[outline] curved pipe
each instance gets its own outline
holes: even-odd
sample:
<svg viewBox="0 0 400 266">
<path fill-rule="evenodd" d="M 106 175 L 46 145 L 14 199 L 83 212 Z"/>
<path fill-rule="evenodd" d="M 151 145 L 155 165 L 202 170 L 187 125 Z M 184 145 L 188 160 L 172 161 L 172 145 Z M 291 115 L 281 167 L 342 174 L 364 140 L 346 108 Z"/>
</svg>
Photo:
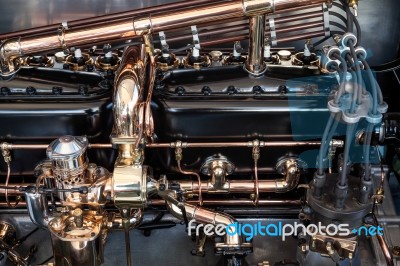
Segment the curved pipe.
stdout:
<svg viewBox="0 0 400 266">
<path fill-rule="evenodd" d="M 33 223 L 41 228 L 46 229 L 48 228 L 48 223 L 50 222 L 51 218 L 49 215 L 48 204 L 48 202 L 45 194 L 33 193 L 25 193 L 26 199 L 26 203 L 28 210 L 29 216 Z"/>
<path fill-rule="evenodd" d="M 266 192 L 285 193 L 295 188 L 298 184 L 300 176 L 300 169 L 294 164 L 287 167 L 283 178 L 272 180 L 258 180 L 258 189 L 259 193 Z M 220 189 L 228 193 L 253 193 L 255 188 L 255 184 L 254 180 L 227 180 Z M 185 181 L 176 180 L 168 182 L 180 184 L 181 189 L 187 192 L 198 192 L 199 186 L 198 182 L 194 181 Z M 215 188 L 211 181 L 202 181 L 201 184 L 201 191 L 204 193 L 209 193 L 207 192 L 215 193 Z"/>
<path fill-rule="evenodd" d="M 226 214 L 211 211 L 207 209 L 186 203 L 178 203 L 182 205 L 185 210 L 187 219 L 188 220 L 195 220 L 196 223 L 217 225 L 221 224 L 227 226 L 236 222 L 234 218 Z M 183 214 L 182 213 L 182 209 L 179 207 L 167 197 L 166 202 L 168 210 L 176 217 L 179 219 L 184 220 Z M 241 248 L 242 241 L 238 233 L 233 235 L 225 235 L 225 244 L 226 244 L 232 247 L 236 247 Z"/>
<path fill-rule="evenodd" d="M 139 138 L 141 125 L 143 122 L 142 110 L 144 93 L 145 73 L 146 62 L 145 55 L 145 50 L 143 46 L 139 47 L 130 47 L 125 50 L 120 67 L 117 72 L 114 84 L 114 125 L 114 133 L 116 138 Z"/>
</svg>

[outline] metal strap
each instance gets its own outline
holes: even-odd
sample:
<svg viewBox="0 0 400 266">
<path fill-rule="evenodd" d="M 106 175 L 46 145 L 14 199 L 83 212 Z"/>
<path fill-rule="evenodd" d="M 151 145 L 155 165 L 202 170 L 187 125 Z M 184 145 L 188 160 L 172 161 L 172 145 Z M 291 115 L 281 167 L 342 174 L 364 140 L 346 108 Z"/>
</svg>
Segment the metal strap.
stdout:
<svg viewBox="0 0 400 266">
<path fill-rule="evenodd" d="M 325 35 L 326 37 L 330 36 L 330 24 L 329 13 L 329 9 L 325 2 L 322 6 L 323 15 L 324 29 Z"/>
<path fill-rule="evenodd" d="M 271 35 L 270 41 L 271 39 L 271 44 L 272 46 L 276 46 L 277 44 L 277 39 L 275 25 L 274 17 L 269 17 L 269 21 L 270 37 Z"/>
<path fill-rule="evenodd" d="M 193 43 L 195 48 L 199 50 L 200 50 L 200 42 L 198 34 L 197 27 L 195 26 L 191 26 L 191 28 L 193 39 Z"/>
</svg>

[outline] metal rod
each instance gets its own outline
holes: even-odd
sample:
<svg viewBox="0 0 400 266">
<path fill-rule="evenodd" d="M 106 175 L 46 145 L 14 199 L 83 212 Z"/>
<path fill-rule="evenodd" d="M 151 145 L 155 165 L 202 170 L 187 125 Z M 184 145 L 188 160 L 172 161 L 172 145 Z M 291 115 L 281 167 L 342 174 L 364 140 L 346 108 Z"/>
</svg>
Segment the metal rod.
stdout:
<svg viewBox="0 0 400 266">
<path fill-rule="evenodd" d="M 294 32 L 302 30 L 305 30 L 313 28 L 323 28 L 324 24 L 323 21 L 318 21 L 316 22 L 306 23 L 283 28 L 276 29 L 275 31 L 277 34 L 282 33 Z M 267 34 L 271 33 L 269 32 L 271 31 L 267 31 Z M 277 38 L 278 40 L 280 39 L 278 38 Z"/>
<path fill-rule="evenodd" d="M 214 0 L 191 0 L 189 1 L 185 1 L 154 6 L 116 13 L 88 18 L 81 19 L 68 22 L 68 27 L 76 29 L 79 25 L 80 27 L 99 26 L 98 22 L 99 23 L 114 21 L 120 19 L 124 19 L 138 15 L 148 15 L 149 13 L 169 11 L 170 10 L 175 10 L 179 8 L 183 8 L 195 5 L 199 5 L 214 2 Z M 40 35 L 55 31 L 60 26 L 59 22 L 58 24 L 54 24 L 28 29 L 12 32 L 0 35 L 0 40 L 2 40 L 17 37 L 23 37 L 27 35 Z"/>
<path fill-rule="evenodd" d="M 124 231 L 125 238 L 126 252 L 126 256 L 127 266 L 131 266 L 131 256 L 130 245 L 130 241 L 129 228 L 125 228 Z"/>
<path fill-rule="evenodd" d="M 264 47 L 265 25 L 265 15 L 260 15 L 256 16 L 249 17 L 249 45 L 248 56 L 245 65 L 245 70 L 252 74 L 257 76 L 261 75 L 265 72 L 266 68 L 264 61 Z"/>
<path fill-rule="evenodd" d="M 184 142 L 182 147 L 189 148 L 213 148 L 244 147 L 252 147 L 252 142 L 215 142 L 196 143 Z M 261 147 L 270 147 L 293 146 L 317 146 L 321 145 L 321 141 L 273 141 L 269 142 L 265 142 Z M 46 149 L 48 146 L 48 144 L 20 144 L 0 143 L 0 146 L 5 145 L 6 149 L 13 150 L 23 150 Z M 174 148 L 174 143 L 147 143 L 146 146 L 148 148 Z M 112 144 L 105 144 L 98 143 L 94 144 L 89 144 L 88 148 L 97 149 L 109 149 L 113 147 Z"/>
<path fill-rule="evenodd" d="M 317 37 L 325 36 L 325 31 L 321 30 L 319 31 L 311 32 L 298 35 L 294 35 L 292 36 L 279 38 L 277 39 L 279 43 L 288 42 L 304 39 L 307 39 Z"/>
<path fill-rule="evenodd" d="M 183 148 L 217 148 L 240 147 L 252 147 L 252 141 L 248 142 L 209 142 L 199 143 L 183 142 L 182 145 Z M 269 142 L 265 142 L 260 145 L 260 148 L 265 147 L 271 147 L 294 146 L 317 146 L 321 145 L 321 141 L 273 141 Z M 170 143 L 150 143 L 146 144 L 146 148 L 174 148 L 174 142 Z"/>
<path fill-rule="evenodd" d="M 322 11 L 316 11 L 312 12 L 294 15 L 290 15 L 279 17 L 274 19 L 276 25 L 286 23 L 304 20 L 306 19 L 323 18 L 323 14 Z"/>
<path fill-rule="evenodd" d="M 231 206 L 235 205 L 246 206 L 254 206 L 254 201 L 250 199 L 232 199 L 228 200 L 214 199 L 203 199 L 203 205 L 217 206 L 222 205 L 227 205 Z M 258 204 L 258 206 L 272 206 L 293 205 L 298 206 L 302 204 L 300 200 L 289 200 L 279 199 L 275 200 L 259 199 Z M 165 200 L 162 200 L 154 199 L 149 201 L 149 205 L 157 206 L 161 205 L 165 205 Z M 187 203 L 194 204 L 198 203 L 198 201 L 196 200 L 188 200 Z"/>
<path fill-rule="evenodd" d="M 104 25 L 94 27 L 88 26 L 81 30 L 62 30 L 55 33 L 37 37 L 22 38 L 15 42 L 15 53 L 28 54 L 48 51 L 60 48 L 71 47 L 85 45 L 95 42 L 106 42 L 118 38 L 134 37 L 166 30 L 198 24 L 222 21 L 233 18 L 240 19 L 244 17 L 244 10 L 245 4 L 240 0 L 233 0 L 228 2 L 216 3 L 204 5 L 199 5 L 173 12 L 159 13 L 132 21 L 132 17 L 127 18 L 116 23 L 112 21 Z M 265 13 L 270 13 L 275 11 L 282 12 L 287 12 L 290 8 L 297 7 L 306 7 L 310 5 L 324 2 L 324 0 L 291 0 L 285 1 L 279 0 L 274 3 L 275 10 L 265 10 Z M 9 43 L 6 44 L 10 47 L 14 47 Z"/>
<path fill-rule="evenodd" d="M 46 144 L 16 144 L 4 143 L 0 143 L 0 145 L 5 145 L 6 149 L 11 150 L 19 150 L 38 149 L 48 149 L 46 148 L 50 145 Z M 97 149 L 108 148 L 112 148 L 112 144 L 104 144 L 97 143 L 93 144 L 89 144 L 89 148 Z"/>
</svg>

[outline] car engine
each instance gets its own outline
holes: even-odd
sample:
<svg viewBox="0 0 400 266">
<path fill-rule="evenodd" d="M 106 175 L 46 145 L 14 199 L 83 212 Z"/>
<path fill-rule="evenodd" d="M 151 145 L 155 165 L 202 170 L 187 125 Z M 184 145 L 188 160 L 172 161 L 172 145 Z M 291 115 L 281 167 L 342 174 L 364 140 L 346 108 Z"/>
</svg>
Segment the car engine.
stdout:
<svg viewBox="0 0 400 266">
<path fill-rule="evenodd" d="M 101 265 L 257 265 L 400 265 L 400 51 L 399 1 L 389 0 L 379 4 L 371 0 L 300 0 L 78 1 L 38 0 L 23 4 L 19 1 L 7 3 L 0 2 L 4 17 L 0 19 L 0 161 L 0 265 L 54 265 L 58 266 Z"/>
</svg>

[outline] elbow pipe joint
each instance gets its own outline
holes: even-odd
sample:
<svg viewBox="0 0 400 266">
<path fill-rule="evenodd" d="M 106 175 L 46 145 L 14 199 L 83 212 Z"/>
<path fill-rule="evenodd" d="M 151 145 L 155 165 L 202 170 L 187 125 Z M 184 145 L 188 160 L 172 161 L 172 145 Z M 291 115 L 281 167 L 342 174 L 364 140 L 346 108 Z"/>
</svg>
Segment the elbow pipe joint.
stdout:
<svg viewBox="0 0 400 266">
<path fill-rule="evenodd" d="M 188 221 L 193 220 L 197 223 L 204 224 L 221 225 L 228 226 L 236 223 L 236 220 L 232 217 L 226 214 L 216 212 L 200 207 L 191 204 L 185 203 L 177 203 L 183 205 Z M 232 252 L 236 254 L 246 254 L 252 251 L 252 247 L 251 243 L 243 242 L 241 238 L 238 234 L 230 235 L 226 234 L 223 243 L 217 243 L 215 247 L 217 253 L 223 254 L 228 251 Z M 163 197 L 166 201 L 167 207 L 170 212 L 176 217 L 183 220 L 183 215 L 181 209 L 177 204 L 176 199 L 176 192 L 170 191 L 167 197 Z"/>
<path fill-rule="evenodd" d="M 23 55 L 22 54 L 21 46 L 20 42 L 20 38 L 14 38 L 16 39 L 11 39 L 7 40 L 0 44 L 0 77 L 4 78 L 8 78 L 15 74 L 20 68 L 20 64 L 18 58 Z"/>
</svg>

